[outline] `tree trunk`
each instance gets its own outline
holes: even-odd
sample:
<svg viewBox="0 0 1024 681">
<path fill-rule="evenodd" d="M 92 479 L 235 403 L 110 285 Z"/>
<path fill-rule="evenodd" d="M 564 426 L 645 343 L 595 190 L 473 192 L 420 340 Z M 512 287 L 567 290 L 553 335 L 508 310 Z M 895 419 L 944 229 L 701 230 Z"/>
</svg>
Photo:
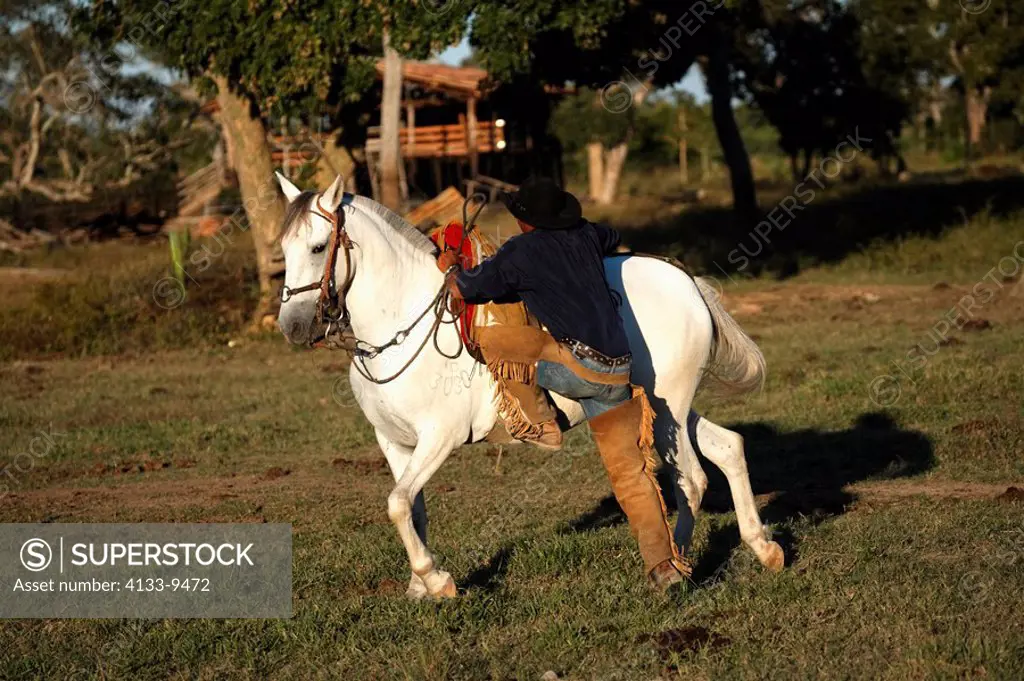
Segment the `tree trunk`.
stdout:
<svg viewBox="0 0 1024 681">
<path fill-rule="evenodd" d="M 604 175 L 600 194 L 596 202 L 601 205 L 611 205 L 614 201 L 621 174 L 628 152 L 628 138 L 606 152 Z"/>
<path fill-rule="evenodd" d="M 227 231 L 241 228 L 250 231 L 255 246 L 260 290 L 260 300 L 253 317 L 253 324 L 256 329 L 265 315 L 270 314 L 273 301 L 272 277 L 284 270 L 277 237 L 284 217 L 284 209 L 273 174 L 271 153 L 264 124 L 248 98 L 231 91 L 226 79 L 220 76 L 213 76 L 218 89 L 217 99 L 220 109 L 218 116 L 224 135 L 230 138 L 226 145 L 233 151 L 234 169 L 238 179 L 247 224 L 223 228 L 225 236 L 230 236 Z"/>
<path fill-rule="evenodd" d="M 598 142 L 592 142 L 587 145 L 589 195 L 592 201 L 599 201 L 602 191 L 602 187 L 604 179 L 604 149 L 602 144 Z"/>
<path fill-rule="evenodd" d="M 401 172 L 400 141 L 399 136 L 402 99 L 402 61 L 397 51 L 391 47 L 389 35 L 385 30 L 383 42 L 385 67 L 383 77 L 383 88 L 381 108 L 381 148 L 380 157 L 381 203 L 395 212 L 401 212 Z"/>
<path fill-rule="evenodd" d="M 688 163 L 687 152 L 688 154 L 688 147 L 686 135 L 688 131 L 687 125 L 686 112 L 682 104 L 679 104 L 678 123 L 680 137 L 678 142 L 679 162 L 680 180 L 683 187 L 687 186 L 689 182 Z"/>
<path fill-rule="evenodd" d="M 740 218 L 745 220 L 757 219 L 758 207 L 755 186 L 749 157 L 736 122 L 732 105 L 733 94 L 730 78 L 730 67 L 724 46 L 716 46 L 708 57 L 701 61 L 708 89 L 712 102 L 712 115 L 716 131 L 730 175 L 734 201 L 734 209 Z"/>
<path fill-rule="evenodd" d="M 969 144 L 973 154 L 976 155 L 982 143 L 982 133 L 985 125 L 988 105 L 991 94 L 991 87 L 965 87 L 965 105 L 967 120 Z"/>
<path fill-rule="evenodd" d="M 347 191 L 355 191 L 355 173 L 356 163 L 348 149 L 338 144 L 337 139 L 337 131 L 333 131 L 325 137 L 319 150 L 319 157 L 316 162 L 316 173 L 314 181 L 319 190 L 325 190 L 334 180 L 337 175 L 341 175 L 345 181 L 345 187 Z"/>
<path fill-rule="evenodd" d="M 685 187 L 689 184 L 688 159 L 688 147 L 686 138 L 679 141 L 679 167 L 681 184 Z"/>
</svg>

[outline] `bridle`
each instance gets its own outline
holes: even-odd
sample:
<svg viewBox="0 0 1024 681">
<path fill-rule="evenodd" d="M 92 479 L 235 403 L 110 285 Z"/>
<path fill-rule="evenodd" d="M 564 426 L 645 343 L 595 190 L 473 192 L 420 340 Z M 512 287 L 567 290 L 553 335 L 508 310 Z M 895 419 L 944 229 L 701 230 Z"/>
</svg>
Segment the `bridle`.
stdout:
<svg viewBox="0 0 1024 681">
<path fill-rule="evenodd" d="M 453 311 L 446 275 L 439 290 L 430 303 L 409 325 L 400 330 L 388 341 L 378 346 L 359 339 L 351 334 L 343 336 L 339 345 L 353 356 L 353 365 L 365 379 L 376 384 L 387 384 L 399 377 L 417 358 L 432 337 L 435 351 L 447 359 L 457 359 L 464 349 L 461 334 L 455 333 L 460 345 L 453 355 L 448 355 L 439 348 L 438 337 L 441 324 L 456 324 L 459 315 Z M 328 325 L 323 338 L 310 344 L 314 346 L 329 343 L 333 327 L 337 333 L 345 333 L 350 325 L 350 316 L 342 296 L 346 294 L 354 279 L 351 252 L 355 245 L 345 229 L 345 218 L 342 203 L 334 215 L 323 208 L 318 195 L 314 214 L 328 221 L 332 226 L 324 272 L 320 280 L 296 288 L 282 287 L 281 303 L 287 302 L 294 294 L 319 289 L 315 320 L 318 324 L 326 321 Z M 435 319 L 420 345 L 408 360 L 393 375 L 382 379 L 372 376 L 366 364 L 386 350 L 402 344 L 413 330 L 432 310 L 435 314 Z M 486 196 L 471 218 L 467 220 L 467 207 L 478 194 L 466 198 L 463 208 L 464 226 L 462 239 L 464 243 L 475 225 L 475 221 L 486 204 Z M 335 271 L 339 248 L 344 248 L 346 263 L 346 279 L 341 287 L 337 287 Z M 445 312 L 449 313 L 450 319 L 444 319 Z"/>
<path fill-rule="evenodd" d="M 315 322 L 320 323 L 327 321 L 328 326 L 323 339 L 329 337 L 332 325 L 342 330 L 349 326 L 349 316 L 347 308 L 341 300 L 335 272 L 339 248 L 343 247 L 346 260 L 346 279 L 341 289 L 342 293 L 346 292 L 354 276 L 352 266 L 351 251 L 354 245 L 345 228 L 345 218 L 342 205 L 335 214 L 324 210 L 318 194 L 316 201 L 316 210 L 313 214 L 328 221 L 332 226 L 331 236 L 327 247 L 327 256 L 323 275 L 320 280 L 294 289 L 283 285 L 280 302 L 285 303 L 295 294 L 318 289 L 320 293 L 317 303 Z"/>
</svg>

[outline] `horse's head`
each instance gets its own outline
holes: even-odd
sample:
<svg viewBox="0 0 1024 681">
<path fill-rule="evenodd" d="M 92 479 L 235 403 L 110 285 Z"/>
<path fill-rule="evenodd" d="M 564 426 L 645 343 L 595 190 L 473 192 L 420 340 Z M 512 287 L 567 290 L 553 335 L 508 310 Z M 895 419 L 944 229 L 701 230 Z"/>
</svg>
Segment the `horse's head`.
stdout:
<svg viewBox="0 0 1024 681">
<path fill-rule="evenodd" d="M 282 247 L 285 258 L 286 272 L 278 323 L 283 333 L 290 342 L 298 344 L 312 344 L 322 339 L 326 334 L 330 324 L 338 325 L 339 321 L 336 317 L 343 303 L 346 283 L 351 281 L 354 268 L 347 250 L 349 245 L 342 226 L 337 228 L 334 221 L 340 216 L 339 209 L 345 197 L 342 177 L 338 176 L 329 188 L 321 194 L 310 191 L 302 191 L 278 172 L 277 177 L 288 204 L 282 231 Z M 329 271 L 328 264 L 333 260 L 333 272 Z"/>
</svg>

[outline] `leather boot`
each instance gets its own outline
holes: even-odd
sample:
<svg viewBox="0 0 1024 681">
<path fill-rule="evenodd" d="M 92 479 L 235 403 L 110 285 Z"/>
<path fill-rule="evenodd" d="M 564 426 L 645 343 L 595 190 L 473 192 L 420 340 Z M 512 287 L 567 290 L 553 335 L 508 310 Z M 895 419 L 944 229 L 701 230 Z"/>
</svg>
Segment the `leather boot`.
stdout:
<svg viewBox="0 0 1024 681">
<path fill-rule="evenodd" d="M 532 443 L 549 450 L 557 450 L 561 448 L 562 440 L 562 431 L 557 422 L 557 413 L 541 387 L 535 384 L 526 384 L 509 380 L 504 382 L 504 387 L 518 403 L 522 413 L 528 424 L 513 435 L 518 439 Z"/>
<path fill-rule="evenodd" d="M 665 505 L 655 476 L 656 464 L 653 454 L 653 413 L 641 392 L 631 400 L 590 420 L 590 428 L 610 480 L 614 495 L 627 518 L 645 564 L 645 572 L 656 587 L 663 589 L 679 580 L 665 573 L 675 571 L 680 576 L 689 576 L 690 570 L 680 555 L 674 543 Z"/>
</svg>

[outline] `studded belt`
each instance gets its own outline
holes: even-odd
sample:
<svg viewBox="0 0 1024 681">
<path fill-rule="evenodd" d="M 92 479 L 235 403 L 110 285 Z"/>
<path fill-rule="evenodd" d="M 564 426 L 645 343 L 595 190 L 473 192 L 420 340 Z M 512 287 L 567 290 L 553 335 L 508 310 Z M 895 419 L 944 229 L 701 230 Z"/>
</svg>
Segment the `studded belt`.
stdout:
<svg viewBox="0 0 1024 681">
<path fill-rule="evenodd" d="M 560 341 L 573 355 L 579 359 L 585 359 L 594 361 L 603 366 L 613 369 L 630 364 L 631 362 L 631 354 L 627 354 L 616 358 L 611 358 L 581 342 L 570 338 L 565 338 Z"/>
</svg>

